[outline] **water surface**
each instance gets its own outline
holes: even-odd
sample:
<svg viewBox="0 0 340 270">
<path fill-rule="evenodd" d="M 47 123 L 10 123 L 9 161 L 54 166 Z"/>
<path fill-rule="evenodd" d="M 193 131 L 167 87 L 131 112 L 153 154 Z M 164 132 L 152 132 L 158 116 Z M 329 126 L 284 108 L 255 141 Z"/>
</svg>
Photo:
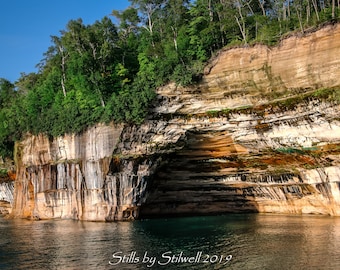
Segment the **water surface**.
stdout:
<svg viewBox="0 0 340 270">
<path fill-rule="evenodd" d="M 249 214 L 233 214 L 222 216 L 145 220 L 133 222 L 101 223 L 91 222 L 82 222 L 67 220 L 44 221 L 10 220 L 0 218 L 0 269 L 162 269 L 340 269 L 340 218 L 321 216 L 296 216 Z"/>
</svg>

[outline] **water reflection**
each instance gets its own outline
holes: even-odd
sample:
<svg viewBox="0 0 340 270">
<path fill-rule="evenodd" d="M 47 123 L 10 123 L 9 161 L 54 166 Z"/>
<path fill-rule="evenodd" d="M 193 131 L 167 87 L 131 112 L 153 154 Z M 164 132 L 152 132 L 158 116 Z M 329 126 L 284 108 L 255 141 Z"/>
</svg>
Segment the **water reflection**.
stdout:
<svg viewBox="0 0 340 270">
<path fill-rule="evenodd" d="M 235 260 L 240 267 L 245 267 L 251 265 L 255 266 L 251 269 L 337 269 L 340 265 L 340 260 L 334 256 L 340 254 L 338 249 L 340 219 L 336 218 L 315 216 L 306 216 L 256 215 L 253 226 L 256 229 L 251 233 L 247 233 L 243 240 L 248 242 L 248 244 L 243 244 L 241 248 L 243 250 L 238 250 L 237 254 L 243 253 Z"/>
<path fill-rule="evenodd" d="M 165 267 L 161 267 L 155 262 L 152 269 L 310 269 L 340 269 L 340 219 L 322 216 L 296 216 L 249 214 L 232 215 L 209 217 L 197 217 L 173 219 L 147 220 L 133 222 L 103 223 L 68 221 L 42 221 L 10 220 L 0 219 L 0 269 L 149 269 L 142 259 L 146 251 L 148 256 L 161 260 L 163 253 L 178 256 L 182 251 L 183 256 L 195 256 L 202 251 L 202 256 L 199 264 L 181 263 L 170 263 Z M 115 252 L 130 258 L 131 252 L 135 252 L 135 257 L 139 257 L 138 263 L 123 263 L 113 266 L 108 263 L 118 261 L 112 257 Z M 218 259 L 222 256 L 233 255 L 232 261 L 226 265 L 209 263 L 202 263 L 205 254 L 210 255 L 210 259 Z"/>
</svg>

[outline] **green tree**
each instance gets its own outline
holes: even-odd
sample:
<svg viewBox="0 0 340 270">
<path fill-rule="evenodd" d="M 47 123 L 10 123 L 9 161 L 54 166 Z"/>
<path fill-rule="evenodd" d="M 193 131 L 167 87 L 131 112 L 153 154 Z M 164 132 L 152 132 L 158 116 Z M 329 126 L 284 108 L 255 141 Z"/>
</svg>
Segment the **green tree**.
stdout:
<svg viewBox="0 0 340 270">
<path fill-rule="evenodd" d="M 13 99 L 16 95 L 15 88 L 14 84 L 13 84 L 9 81 L 3 78 L 0 78 L 0 109 L 5 108 L 3 107 L 8 107 Z"/>
</svg>

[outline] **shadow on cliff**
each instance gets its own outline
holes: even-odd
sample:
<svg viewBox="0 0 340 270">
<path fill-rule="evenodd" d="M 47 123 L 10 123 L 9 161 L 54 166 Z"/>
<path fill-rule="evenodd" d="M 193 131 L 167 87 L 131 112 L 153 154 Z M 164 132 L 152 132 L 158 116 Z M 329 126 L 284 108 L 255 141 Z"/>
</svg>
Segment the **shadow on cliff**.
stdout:
<svg viewBox="0 0 340 270">
<path fill-rule="evenodd" d="M 150 180 L 146 202 L 140 207 L 140 218 L 161 217 L 173 217 L 203 215 L 214 215 L 224 213 L 257 212 L 259 208 L 253 196 L 249 194 L 242 184 L 235 185 L 226 182 L 226 169 L 239 166 L 235 155 L 246 152 L 246 149 L 234 143 L 230 135 L 225 132 L 202 132 L 188 131 L 184 140 L 184 146 L 181 150 L 163 157 L 163 161 L 155 173 Z"/>
</svg>

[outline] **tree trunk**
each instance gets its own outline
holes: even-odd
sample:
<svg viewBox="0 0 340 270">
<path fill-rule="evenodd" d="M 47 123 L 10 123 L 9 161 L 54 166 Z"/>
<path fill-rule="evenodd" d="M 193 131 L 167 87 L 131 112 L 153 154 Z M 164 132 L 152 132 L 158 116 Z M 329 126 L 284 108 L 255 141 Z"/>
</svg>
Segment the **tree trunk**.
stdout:
<svg viewBox="0 0 340 270">
<path fill-rule="evenodd" d="M 212 6 L 211 0 L 208 1 L 208 7 L 210 20 L 212 23 L 213 19 L 213 15 Z"/>
<path fill-rule="evenodd" d="M 173 39 L 174 45 L 176 52 L 178 51 L 177 40 L 177 31 L 176 30 L 172 25 L 171 28 L 173 32 Z"/>
<path fill-rule="evenodd" d="M 283 3 L 282 12 L 282 18 L 284 22 L 287 18 L 286 9 L 285 3 Z"/>
<path fill-rule="evenodd" d="M 304 31 L 302 23 L 302 18 L 301 11 L 298 10 L 296 6 L 295 7 L 298 18 L 300 27 L 302 33 L 304 33 Z"/>
<path fill-rule="evenodd" d="M 153 39 L 153 24 L 152 19 L 151 17 L 153 12 L 152 7 L 148 6 L 147 8 L 148 22 L 148 28 L 150 33 L 152 45 L 153 48 L 155 48 L 155 45 Z"/>
<path fill-rule="evenodd" d="M 251 0 L 249 3 L 247 0 L 246 4 L 248 7 L 251 14 L 252 15 L 254 15 L 255 14 L 253 10 L 250 5 Z"/>
<path fill-rule="evenodd" d="M 260 7 L 262 11 L 262 15 L 265 16 L 266 16 L 266 11 L 265 13 L 264 5 L 265 1 L 262 2 L 262 0 L 258 0 Z"/>
<path fill-rule="evenodd" d="M 66 97 L 66 89 L 65 85 L 66 81 L 65 66 L 65 57 L 63 49 L 61 46 L 58 46 L 61 56 L 62 60 L 61 64 L 62 72 L 61 86 L 62 88 L 64 97 Z"/>
<path fill-rule="evenodd" d="M 317 19 L 318 22 L 320 20 L 317 6 L 316 0 L 312 0 L 313 6 L 316 13 Z"/>
<path fill-rule="evenodd" d="M 291 16 L 290 11 L 290 1 L 288 0 L 287 3 L 287 11 L 288 15 L 287 13 L 288 17 L 289 18 L 290 18 L 290 14 Z"/>
<path fill-rule="evenodd" d="M 238 18 L 237 17 L 236 15 L 235 18 L 241 32 L 243 39 L 245 43 L 246 44 L 247 44 L 246 35 L 245 25 L 243 21 L 242 26 Z"/>
<path fill-rule="evenodd" d="M 308 1 L 307 0 L 306 13 L 306 22 L 308 25 L 309 21 L 311 14 L 310 2 Z"/>
<path fill-rule="evenodd" d="M 222 20 L 222 14 L 221 16 L 220 12 L 217 12 L 219 23 L 219 27 L 221 39 L 221 43 L 223 47 L 225 44 L 224 34 Z"/>
</svg>

